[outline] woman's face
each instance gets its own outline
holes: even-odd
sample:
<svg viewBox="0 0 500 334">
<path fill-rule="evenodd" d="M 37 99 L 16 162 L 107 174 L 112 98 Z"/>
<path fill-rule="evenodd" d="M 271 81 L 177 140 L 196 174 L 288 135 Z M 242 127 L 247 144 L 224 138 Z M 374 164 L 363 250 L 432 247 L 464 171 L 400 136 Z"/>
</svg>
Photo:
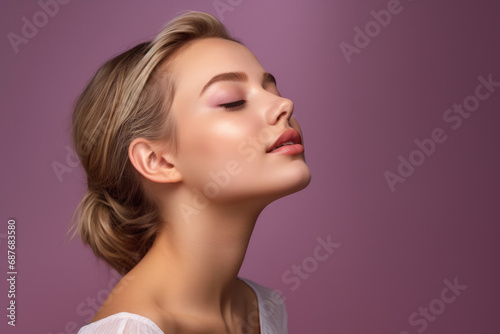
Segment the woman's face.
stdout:
<svg viewBox="0 0 500 334">
<path fill-rule="evenodd" d="M 279 95 L 273 76 L 268 74 L 249 50 L 239 43 L 216 38 L 207 38 L 192 42 L 176 56 L 170 69 L 175 83 L 175 92 L 172 107 L 177 129 L 177 153 L 174 163 L 182 175 L 184 183 L 191 191 L 195 189 L 212 201 L 225 202 L 234 200 L 255 199 L 270 201 L 306 187 L 310 180 L 310 172 L 305 162 L 299 125 L 292 116 L 293 102 Z M 272 151 L 277 141 L 291 144 Z"/>
</svg>

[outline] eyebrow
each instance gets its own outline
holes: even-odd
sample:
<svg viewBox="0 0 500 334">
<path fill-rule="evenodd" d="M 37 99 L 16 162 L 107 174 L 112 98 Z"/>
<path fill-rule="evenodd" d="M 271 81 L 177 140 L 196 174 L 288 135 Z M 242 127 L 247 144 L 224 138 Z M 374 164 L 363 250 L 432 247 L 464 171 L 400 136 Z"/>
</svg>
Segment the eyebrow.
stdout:
<svg viewBox="0 0 500 334">
<path fill-rule="evenodd" d="M 244 82 L 248 81 L 248 75 L 244 72 L 229 72 L 225 73 L 222 73 L 215 76 L 210 79 L 204 86 L 200 93 L 200 96 L 212 85 L 217 82 L 223 81 Z M 272 83 L 276 85 L 276 80 L 274 76 L 267 72 L 263 73 L 262 85 L 264 86 L 267 84 Z"/>
</svg>

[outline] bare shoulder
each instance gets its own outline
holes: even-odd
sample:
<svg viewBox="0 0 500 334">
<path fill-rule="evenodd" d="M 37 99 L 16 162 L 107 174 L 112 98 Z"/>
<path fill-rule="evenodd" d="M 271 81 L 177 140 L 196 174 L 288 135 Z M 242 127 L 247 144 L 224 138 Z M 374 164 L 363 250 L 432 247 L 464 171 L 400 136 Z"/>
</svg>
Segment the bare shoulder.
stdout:
<svg viewBox="0 0 500 334">
<path fill-rule="evenodd" d="M 110 293 L 97 312 L 91 322 L 95 322 L 121 312 L 125 312 L 139 315 L 149 319 L 153 322 L 165 333 L 176 333 L 178 332 L 174 317 L 161 311 L 155 303 L 147 298 L 147 294 L 143 286 L 133 275 L 127 274 L 119 281 Z"/>
</svg>

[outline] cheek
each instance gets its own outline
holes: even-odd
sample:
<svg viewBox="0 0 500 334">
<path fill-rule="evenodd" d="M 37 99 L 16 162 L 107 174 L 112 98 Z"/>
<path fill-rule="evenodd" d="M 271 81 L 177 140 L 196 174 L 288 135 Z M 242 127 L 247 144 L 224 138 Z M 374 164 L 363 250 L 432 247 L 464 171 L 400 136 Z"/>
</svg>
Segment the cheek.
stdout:
<svg viewBox="0 0 500 334">
<path fill-rule="evenodd" d="M 206 135 L 202 138 L 198 138 L 199 143 L 203 146 L 206 154 L 213 158 L 222 158 L 227 157 L 232 159 L 235 158 L 238 153 L 237 147 L 248 138 L 252 136 L 255 131 L 251 123 L 240 120 L 233 116 L 232 119 L 214 121 L 212 122 L 205 122 L 203 132 Z"/>
<path fill-rule="evenodd" d="M 255 135 L 257 125 L 240 120 L 235 115 L 231 116 L 226 114 L 226 119 L 212 119 L 206 118 L 202 120 L 191 121 L 181 125 L 183 128 L 179 130 L 179 162 L 185 174 L 185 178 L 192 178 L 198 183 L 206 180 L 210 172 L 217 172 L 225 169 L 228 164 L 232 161 L 242 162 L 245 158 L 238 150 L 239 145 L 247 140 L 251 137 Z"/>
</svg>

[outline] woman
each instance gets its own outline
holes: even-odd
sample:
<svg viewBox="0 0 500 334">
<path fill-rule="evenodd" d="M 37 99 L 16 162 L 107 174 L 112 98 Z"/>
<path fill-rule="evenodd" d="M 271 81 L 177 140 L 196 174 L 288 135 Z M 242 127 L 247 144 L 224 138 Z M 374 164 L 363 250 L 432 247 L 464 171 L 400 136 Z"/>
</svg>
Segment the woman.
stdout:
<svg viewBox="0 0 500 334">
<path fill-rule="evenodd" d="M 293 103 L 279 94 L 274 77 L 263 69 L 253 54 L 243 45 L 229 36 L 222 24 L 210 14 L 189 12 L 170 22 L 153 41 L 141 44 L 112 59 L 102 66 L 77 101 L 73 117 L 73 141 L 87 175 L 88 191 L 76 211 L 77 230 L 96 255 L 124 275 L 98 311 L 91 323 L 81 328 L 80 333 L 286 333 L 286 311 L 282 299 L 268 288 L 237 276 L 257 218 L 266 205 L 277 199 L 307 187 L 311 174 L 305 162 L 299 126 L 292 116 Z"/>
</svg>

